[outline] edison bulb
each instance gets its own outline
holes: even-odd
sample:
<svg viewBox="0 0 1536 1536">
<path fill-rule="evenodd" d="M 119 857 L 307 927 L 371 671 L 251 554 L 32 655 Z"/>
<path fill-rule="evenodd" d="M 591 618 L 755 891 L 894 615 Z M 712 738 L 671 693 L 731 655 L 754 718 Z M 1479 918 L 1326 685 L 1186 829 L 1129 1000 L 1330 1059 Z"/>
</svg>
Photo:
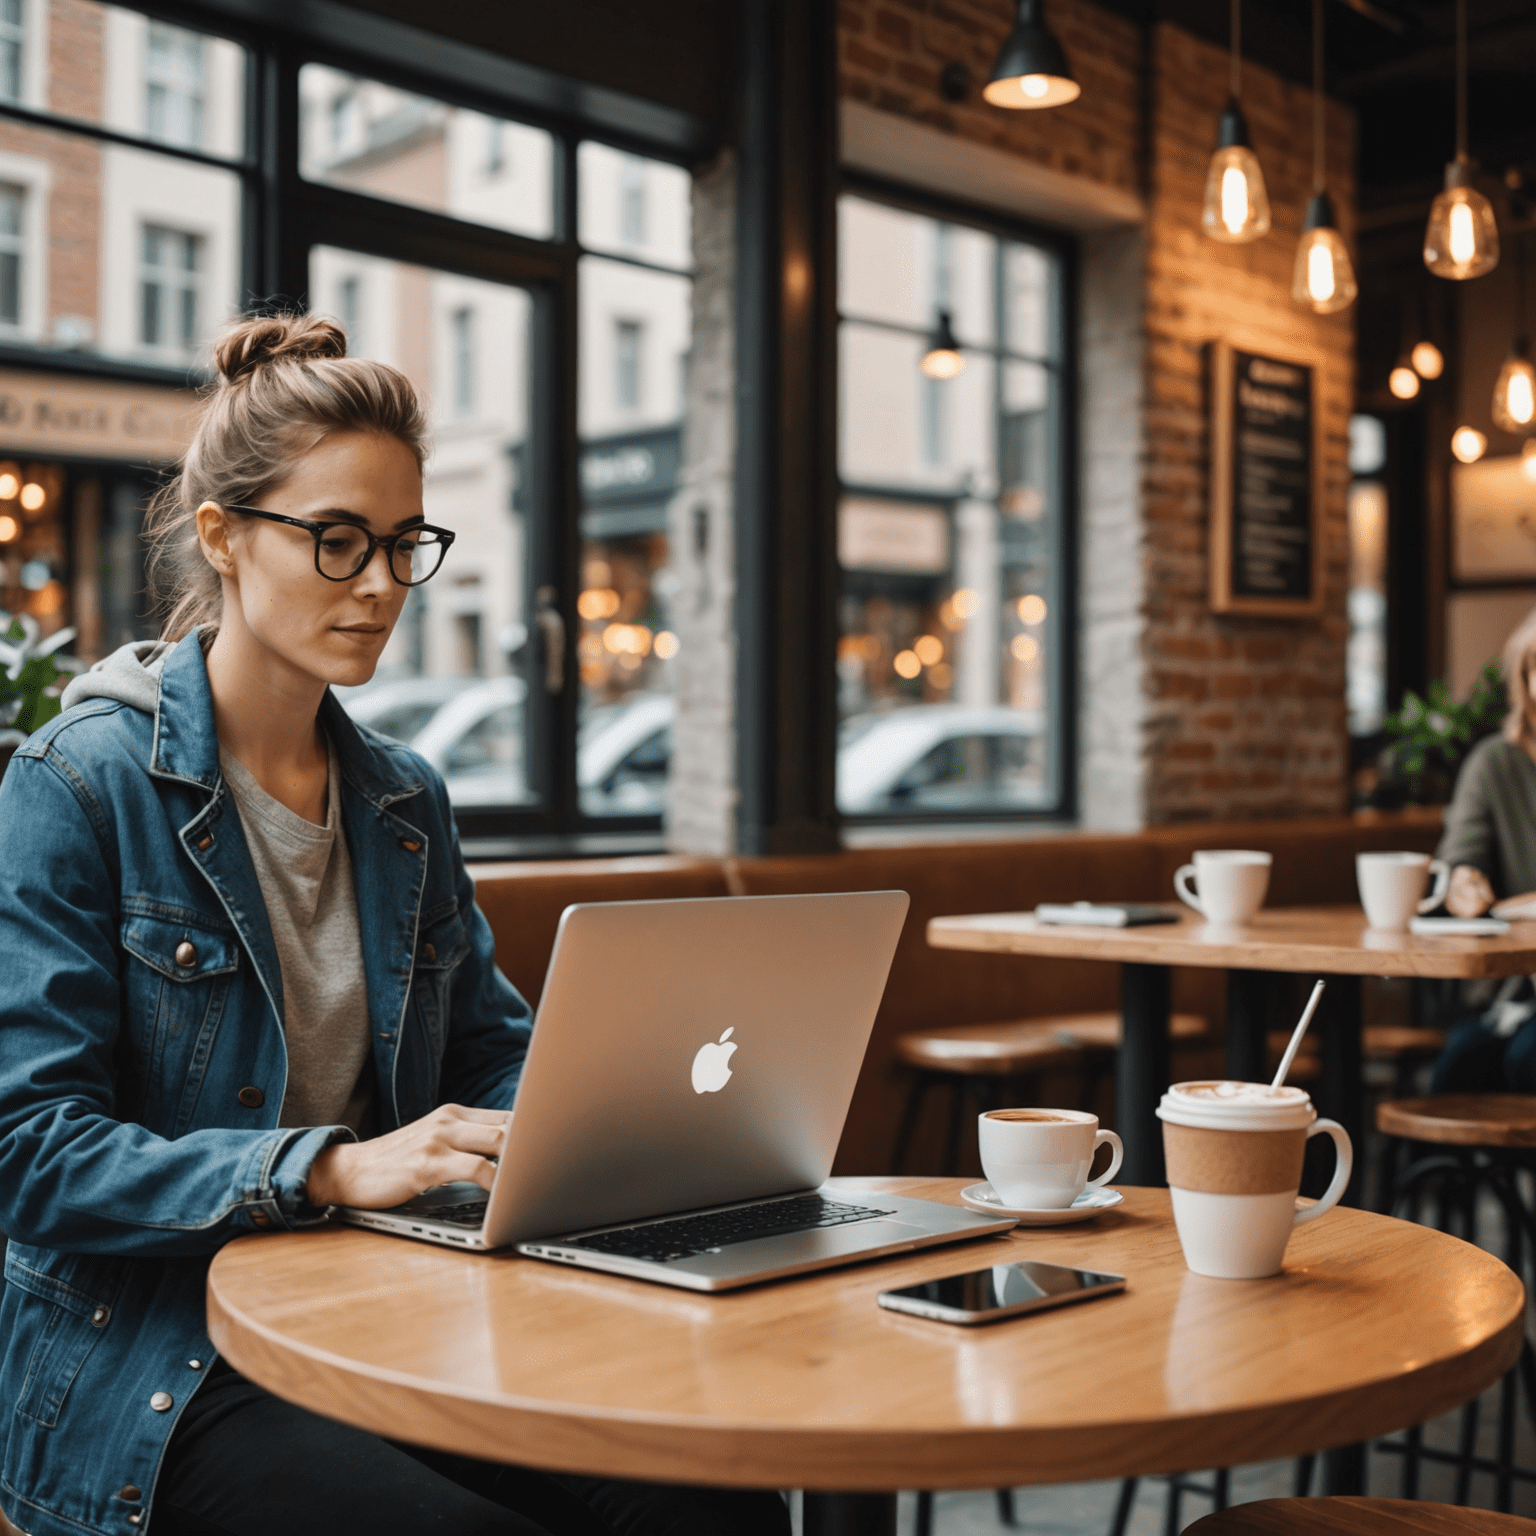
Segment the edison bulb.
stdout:
<svg viewBox="0 0 1536 1536">
<path fill-rule="evenodd" d="M 1077 99 L 1082 89 L 1071 77 L 1041 73 L 1030 73 L 990 81 L 983 87 L 982 96 L 990 105 L 1014 109 L 1039 109 L 1067 104 Z"/>
<path fill-rule="evenodd" d="M 37 482 L 28 482 L 22 486 L 19 499 L 21 505 L 26 511 L 35 512 L 42 508 L 47 499 L 47 492 L 43 485 Z"/>
<path fill-rule="evenodd" d="M 1418 374 L 1410 367 L 1400 364 L 1391 370 L 1388 382 L 1389 390 L 1395 398 L 1409 401 L 1418 395 L 1420 387 Z"/>
<path fill-rule="evenodd" d="M 1481 458 L 1486 449 L 1487 443 L 1486 436 L 1476 429 L 1469 426 L 1461 426 L 1452 434 L 1451 447 L 1454 456 L 1463 464 L 1471 464 Z"/>
<path fill-rule="evenodd" d="M 18 472 L 10 468 L 0 469 L 0 500 L 11 500 L 16 498 L 21 488 L 21 480 Z"/>
<path fill-rule="evenodd" d="M 1499 260 L 1499 240 L 1495 217 L 1489 200 L 1469 184 L 1472 167 L 1469 161 L 1453 161 L 1447 168 L 1445 189 L 1434 199 L 1427 224 L 1422 255 L 1427 269 L 1439 276 L 1456 281 L 1478 277 L 1492 270 Z"/>
<path fill-rule="evenodd" d="M 1293 297 L 1319 313 L 1336 313 L 1352 303 L 1358 291 L 1348 250 L 1338 232 L 1330 226 L 1322 225 L 1305 230 L 1298 247 L 1293 276 Z"/>
<path fill-rule="evenodd" d="M 1218 149 L 1212 157 L 1208 171 L 1202 214 L 1202 230 L 1210 238 L 1225 243 L 1246 243 L 1262 237 L 1271 228 L 1271 213 L 1262 171 L 1252 150 L 1245 144 L 1230 144 Z"/>
<path fill-rule="evenodd" d="M 9 515 L 0 515 L 0 543 L 13 541 L 20 531 L 20 526 L 17 520 Z"/>
<path fill-rule="evenodd" d="M 1492 402 L 1492 414 L 1495 424 L 1505 432 L 1522 433 L 1528 431 L 1536 420 L 1536 371 L 1526 355 L 1527 347 L 1519 341 L 1502 367 L 1495 385 Z"/>
<path fill-rule="evenodd" d="M 934 380 L 946 380 L 955 378 L 964 370 L 966 363 L 963 353 L 951 348 L 933 348 L 926 353 L 921 361 L 920 367 L 924 375 Z"/>
<path fill-rule="evenodd" d="M 1521 455 L 1521 472 L 1528 480 L 1536 482 L 1536 440 L 1527 440 L 1523 445 Z"/>
<path fill-rule="evenodd" d="M 1440 350 L 1431 342 L 1424 340 L 1416 343 L 1411 352 L 1411 362 L 1413 367 L 1421 377 L 1427 380 L 1439 379 L 1444 370 L 1444 357 Z"/>
</svg>

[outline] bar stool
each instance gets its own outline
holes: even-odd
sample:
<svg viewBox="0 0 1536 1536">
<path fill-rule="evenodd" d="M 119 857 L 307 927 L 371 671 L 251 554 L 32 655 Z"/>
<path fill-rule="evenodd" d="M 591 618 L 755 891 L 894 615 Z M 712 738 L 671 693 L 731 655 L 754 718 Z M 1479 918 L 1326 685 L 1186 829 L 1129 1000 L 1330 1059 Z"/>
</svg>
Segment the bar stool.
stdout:
<svg viewBox="0 0 1536 1536">
<path fill-rule="evenodd" d="M 1490 1094 L 1441 1096 L 1387 1101 L 1377 1106 L 1376 1126 L 1387 1138 L 1383 1210 L 1417 1219 L 1426 1195 L 1437 1197 L 1439 1228 L 1448 1232 L 1458 1225 L 1463 1239 L 1475 1243 L 1479 1197 L 1490 1194 L 1503 1216 L 1505 1260 L 1524 1279 L 1526 1254 L 1536 1257 L 1536 1215 L 1521 1186 L 1520 1173 L 1536 1169 L 1536 1095 Z M 1405 1499 L 1416 1498 L 1421 1460 L 1456 1466 L 1455 1504 L 1466 1503 L 1474 1471 L 1493 1473 L 1498 1510 L 1510 1510 L 1514 1480 L 1536 1483 L 1536 1474 L 1513 1466 L 1519 1383 L 1523 1381 L 1528 1409 L 1536 1416 L 1536 1356 L 1527 1337 L 1516 1365 L 1507 1373 L 1500 1387 L 1498 1447 L 1493 1461 L 1475 1454 L 1479 1407 L 1477 1398 L 1463 1406 L 1459 1450 L 1453 1453 L 1423 1446 L 1420 1426 L 1406 1432 L 1402 1440 L 1379 1441 L 1378 1449 L 1403 1456 L 1401 1491 Z"/>
<path fill-rule="evenodd" d="M 924 1101 L 932 1088 L 948 1088 L 951 1097 L 942 1174 L 955 1174 L 968 1102 L 980 1112 L 1003 1104 L 1010 1089 L 1023 1101 L 1034 1097 L 1039 1076 L 1047 1071 L 1077 1069 L 1084 1073 L 1079 1105 L 1089 1108 L 1120 1044 L 1121 1020 L 1117 1012 L 1056 1015 L 998 1023 L 953 1026 L 907 1032 L 895 1038 L 894 1056 L 915 1071 L 892 1153 L 892 1171 L 902 1171 Z M 1203 1037 L 1209 1026 L 1201 1015 L 1174 1014 L 1169 1023 L 1173 1040 L 1186 1041 Z"/>
<path fill-rule="evenodd" d="M 1536 1522 L 1508 1514 L 1417 1501 L 1354 1497 L 1325 1497 L 1321 1498 L 1267 1499 L 1241 1504 L 1204 1517 L 1186 1529 L 1185 1536 L 1536 1536 Z"/>
</svg>

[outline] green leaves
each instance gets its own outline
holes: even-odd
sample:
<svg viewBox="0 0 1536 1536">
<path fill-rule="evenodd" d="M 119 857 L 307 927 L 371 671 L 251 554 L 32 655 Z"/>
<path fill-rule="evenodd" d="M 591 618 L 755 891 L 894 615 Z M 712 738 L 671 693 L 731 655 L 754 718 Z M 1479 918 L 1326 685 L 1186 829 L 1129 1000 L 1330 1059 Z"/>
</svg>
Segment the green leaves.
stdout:
<svg viewBox="0 0 1536 1536">
<path fill-rule="evenodd" d="M 1456 705 L 1445 682 L 1436 680 L 1427 691 L 1427 699 L 1406 690 L 1401 710 L 1387 715 L 1383 724 L 1391 740 L 1388 750 L 1394 770 L 1406 781 L 1410 801 L 1425 803 L 1443 788 L 1447 792 L 1459 763 L 1473 744 L 1498 729 L 1507 709 L 1507 693 L 1499 659 L 1487 662 L 1464 703 Z"/>
<path fill-rule="evenodd" d="M 59 654 L 75 635 L 74 628 L 65 628 L 39 643 L 40 627 L 28 615 L 12 619 L 0 642 L 0 722 L 0 727 L 26 736 L 61 712 L 61 683 L 81 669 L 76 659 Z"/>
</svg>

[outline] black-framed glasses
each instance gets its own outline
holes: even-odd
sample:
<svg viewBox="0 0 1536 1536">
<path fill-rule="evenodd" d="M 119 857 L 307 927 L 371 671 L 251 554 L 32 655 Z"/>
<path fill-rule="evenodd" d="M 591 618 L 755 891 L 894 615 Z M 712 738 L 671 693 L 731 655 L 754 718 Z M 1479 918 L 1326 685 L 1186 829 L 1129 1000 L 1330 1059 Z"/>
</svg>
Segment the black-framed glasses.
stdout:
<svg viewBox="0 0 1536 1536">
<path fill-rule="evenodd" d="M 352 579 L 363 571 L 381 545 L 386 551 L 389 572 L 396 583 L 408 587 L 420 585 L 435 575 L 455 537 L 454 531 L 421 523 L 381 539 L 363 526 L 349 522 L 318 522 L 290 517 L 239 504 L 221 504 L 225 510 L 307 530 L 314 538 L 316 572 L 334 583 Z"/>
</svg>

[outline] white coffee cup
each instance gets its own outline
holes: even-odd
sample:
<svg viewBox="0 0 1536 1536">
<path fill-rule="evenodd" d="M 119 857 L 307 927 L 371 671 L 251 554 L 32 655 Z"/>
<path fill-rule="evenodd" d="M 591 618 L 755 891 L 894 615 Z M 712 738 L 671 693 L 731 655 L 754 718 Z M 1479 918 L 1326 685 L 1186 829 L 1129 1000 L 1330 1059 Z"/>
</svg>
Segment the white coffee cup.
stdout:
<svg viewBox="0 0 1536 1536">
<path fill-rule="evenodd" d="M 1352 1146 L 1347 1133 L 1337 1122 L 1318 1118 L 1305 1089 L 1289 1086 L 1274 1091 L 1266 1084 L 1211 1080 L 1175 1084 L 1163 1096 L 1157 1112 L 1164 1123 L 1164 1143 L 1175 1222 L 1187 1265 L 1195 1273 L 1216 1278 L 1251 1279 L 1278 1274 L 1292 1229 L 1326 1214 L 1341 1199 L 1352 1172 Z M 1320 1202 L 1309 1207 L 1296 1207 L 1306 1142 L 1316 1134 L 1330 1134 L 1338 1151 L 1334 1176 Z"/>
<path fill-rule="evenodd" d="M 1036 1210 L 1066 1208 L 1088 1188 L 1105 1185 L 1120 1168 L 1124 1151 L 1119 1137 L 1112 1131 L 1100 1129 L 1097 1117 L 1090 1113 L 1061 1109 L 1020 1109 L 991 1110 L 978 1116 L 978 1138 L 982 1167 L 1001 1203 L 1013 1209 Z M 1088 1176 L 1097 1146 L 1108 1143 L 1113 1151 L 1106 1173 L 1090 1182 Z"/>
<path fill-rule="evenodd" d="M 1368 852 L 1357 854 L 1356 867 L 1358 888 L 1370 928 L 1385 931 L 1405 931 L 1414 915 L 1432 911 L 1443 902 L 1449 885 L 1451 870 L 1445 862 L 1420 853 L 1406 852 Z M 1424 895 L 1426 880 L 1431 874 L 1435 880 L 1429 896 Z"/>
<path fill-rule="evenodd" d="M 1213 923 L 1224 925 L 1244 924 L 1262 907 L 1267 891 L 1273 856 L 1267 852 L 1251 850 L 1203 850 L 1194 852 L 1192 863 L 1182 866 L 1174 876 L 1175 890 L 1180 899 Z M 1198 883 L 1198 894 L 1188 887 L 1191 877 Z"/>
</svg>

